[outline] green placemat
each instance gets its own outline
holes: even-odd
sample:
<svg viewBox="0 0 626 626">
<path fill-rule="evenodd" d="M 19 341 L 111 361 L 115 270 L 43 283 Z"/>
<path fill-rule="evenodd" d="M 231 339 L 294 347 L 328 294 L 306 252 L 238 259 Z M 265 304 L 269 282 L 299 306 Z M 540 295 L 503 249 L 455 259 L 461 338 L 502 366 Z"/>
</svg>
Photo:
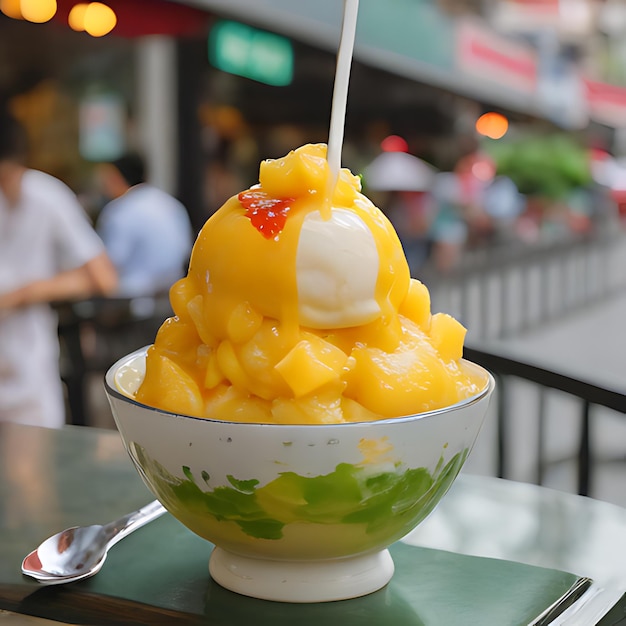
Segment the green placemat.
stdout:
<svg viewBox="0 0 626 626">
<path fill-rule="evenodd" d="M 207 566 L 212 545 L 192 534 L 171 516 L 167 515 L 125 539 L 112 550 L 102 571 L 94 578 L 62 587 L 38 587 L 25 577 L 24 582 L 34 590 L 18 607 L 22 612 L 68 620 L 85 623 L 199 623 L 228 626 L 259 624 L 313 626 L 340 624 L 344 626 L 358 625 L 447 626 L 526 626 L 570 589 L 579 578 L 570 573 L 501 560 L 475 557 L 399 543 L 392 545 L 391 551 L 396 567 L 393 579 L 385 588 L 362 598 L 321 604 L 288 604 L 253 599 L 225 590 L 210 579 Z"/>
</svg>

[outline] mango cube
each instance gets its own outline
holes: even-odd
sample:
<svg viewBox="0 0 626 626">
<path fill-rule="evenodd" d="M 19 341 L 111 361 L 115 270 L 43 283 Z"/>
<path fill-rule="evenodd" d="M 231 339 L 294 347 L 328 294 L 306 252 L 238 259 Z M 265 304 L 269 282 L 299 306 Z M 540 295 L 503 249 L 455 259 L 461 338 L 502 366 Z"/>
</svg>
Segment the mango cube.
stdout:
<svg viewBox="0 0 626 626">
<path fill-rule="evenodd" d="M 213 389 L 225 380 L 225 377 L 218 364 L 217 354 L 215 350 L 210 350 L 205 361 L 205 370 L 204 387 L 207 389 Z"/>
<path fill-rule="evenodd" d="M 194 357 L 199 342 L 199 338 L 194 325 L 191 321 L 184 321 L 177 317 L 170 317 L 164 321 L 157 334 L 155 343 L 157 343 L 162 353 L 169 357 L 177 355 L 187 362 L 192 363 L 196 360 Z"/>
<path fill-rule="evenodd" d="M 291 197 L 296 198 L 307 195 L 311 191 L 321 191 L 325 186 L 329 173 L 329 167 L 326 158 L 326 146 L 322 144 L 311 145 L 307 151 L 300 149 L 289 152 L 285 157 L 278 159 L 261 161 L 259 179 L 261 187 L 270 197 L 285 198 Z"/>
<path fill-rule="evenodd" d="M 187 303 L 196 295 L 193 289 L 192 282 L 187 278 L 182 278 L 171 286 L 169 293 L 170 302 L 173 310 L 176 316 L 183 320 L 189 320 L 189 315 L 187 311 Z"/>
<path fill-rule="evenodd" d="M 245 391 L 232 386 L 220 385 L 207 398 L 205 414 L 208 418 L 229 421 L 255 423 L 266 423 L 272 419 L 268 402 L 257 397 L 248 395 Z"/>
<path fill-rule="evenodd" d="M 307 338 L 300 341 L 275 367 L 287 383 L 296 397 L 301 397 L 340 377 L 348 358 L 346 354 L 339 348 L 319 337 L 308 333 Z"/>
<path fill-rule="evenodd" d="M 150 348 L 146 360 L 146 372 L 144 380 L 136 395 L 136 399 L 140 402 L 166 410 L 174 413 L 199 416 L 204 413 L 204 402 L 198 385 L 190 375 L 184 371 L 182 367 L 153 348 Z"/>
<path fill-rule="evenodd" d="M 217 364 L 219 371 L 223 372 L 225 376 L 233 386 L 244 389 L 248 387 L 250 383 L 249 379 L 240 362 L 233 345 L 230 341 L 224 340 L 219 345 L 217 349 L 216 356 Z"/>
<path fill-rule="evenodd" d="M 260 327 L 264 318 L 250 306 L 248 302 L 241 302 L 235 308 L 229 317 L 226 330 L 229 337 L 234 343 L 242 343 L 251 339 Z"/>
<path fill-rule="evenodd" d="M 423 329 L 428 329 L 431 319 L 431 306 L 429 290 L 425 285 L 418 280 L 412 278 L 410 281 L 409 289 L 405 299 L 399 307 L 399 313 L 411 320 Z"/>
<path fill-rule="evenodd" d="M 366 347 L 356 348 L 352 354 L 355 360 L 355 366 L 347 376 L 348 386 L 344 395 L 355 400 L 372 412 L 385 417 L 397 417 L 452 404 L 450 392 L 454 393 L 454 384 L 436 350 L 424 339 L 410 339 L 411 345 L 401 345 L 397 351 L 389 353 L 379 349 Z"/>
<path fill-rule="evenodd" d="M 343 387 L 341 381 L 336 380 L 308 394 L 295 399 L 277 398 L 272 403 L 272 416 L 275 423 L 294 424 L 331 424 L 344 422 L 341 398 Z"/>
<path fill-rule="evenodd" d="M 293 347 L 294 339 L 287 333 L 281 331 L 274 321 L 265 318 L 254 336 L 242 344 L 233 344 L 235 354 L 249 381 L 248 391 L 268 400 L 283 395 L 291 395 L 290 389 L 282 377 L 274 367 L 289 351 Z"/>
<path fill-rule="evenodd" d="M 466 333 L 466 328 L 453 317 L 445 313 L 438 313 L 433 315 L 431 320 L 430 335 L 433 345 L 437 350 L 444 361 L 455 361 L 463 357 L 463 346 Z"/>
<path fill-rule="evenodd" d="M 204 300 L 202 295 L 198 294 L 188 301 L 186 309 L 189 316 L 193 322 L 200 337 L 203 343 L 207 345 L 215 345 L 216 340 L 213 334 L 210 330 L 204 313 Z"/>
</svg>

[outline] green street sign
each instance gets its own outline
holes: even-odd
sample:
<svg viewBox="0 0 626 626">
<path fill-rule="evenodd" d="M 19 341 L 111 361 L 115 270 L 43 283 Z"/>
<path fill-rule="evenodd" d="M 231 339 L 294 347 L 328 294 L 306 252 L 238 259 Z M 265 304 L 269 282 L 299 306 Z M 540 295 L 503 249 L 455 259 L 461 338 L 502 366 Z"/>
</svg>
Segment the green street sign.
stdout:
<svg viewBox="0 0 626 626">
<path fill-rule="evenodd" d="M 208 53 L 210 64 L 223 71 L 275 86 L 285 86 L 291 83 L 293 76 L 294 54 L 290 40 L 282 36 L 248 26 L 242 23 L 228 20 L 223 20 L 216 23 L 210 31 L 208 41 Z"/>
</svg>

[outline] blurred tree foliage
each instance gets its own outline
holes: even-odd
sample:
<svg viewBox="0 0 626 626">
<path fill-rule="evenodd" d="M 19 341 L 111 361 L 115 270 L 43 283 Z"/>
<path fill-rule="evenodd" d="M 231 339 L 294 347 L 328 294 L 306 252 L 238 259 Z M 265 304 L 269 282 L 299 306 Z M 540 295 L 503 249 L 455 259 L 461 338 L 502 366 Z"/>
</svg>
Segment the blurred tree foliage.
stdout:
<svg viewBox="0 0 626 626">
<path fill-rule="evenodd" d="M 586 186 L 592 182 L 587 151 L 572 137 L 564 134 L 553 134 L 544 136 L 526 136 L 508 140 L 490 141 L 485 148 L 495 161 L 498 175 L 509 176 L 516 184 L 520 192 L 529 196 L 538 196 L 551 200 L 565 199 L 573 190 Z"/>
</svg>

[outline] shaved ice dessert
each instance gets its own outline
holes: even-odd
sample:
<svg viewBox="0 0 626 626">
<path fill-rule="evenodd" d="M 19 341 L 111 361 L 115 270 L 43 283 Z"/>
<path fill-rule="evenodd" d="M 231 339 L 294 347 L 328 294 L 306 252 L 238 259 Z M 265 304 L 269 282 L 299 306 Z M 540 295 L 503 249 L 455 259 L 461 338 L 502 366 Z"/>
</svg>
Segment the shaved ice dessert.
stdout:
<svg viewBox="0 0 626 626">
<path fill-rule="evenodd" d="M 326 144 L 308 144 L 279 159 L 262 161 L 258 184 L 229 199 L 204 225 L 194 245 L 187 276 L 172 286 L 169 298 L 175 315 L 164 322 L 147 354 L 145 376 L 134 398 L 141 403 L 178 414 L 229 421 L 288 424 L 323 424 L 371 421 L 414 414 L 446 407 L 477 394 L 488 382 L 462 360 L 465 327 L 446 313 L 431 314 L 428 288 L 411 276 L 401 245 L 390 220 L 361 193 L 360 179 L 344 167 L 334 181 L 326 157 Z"/>
</svg>

